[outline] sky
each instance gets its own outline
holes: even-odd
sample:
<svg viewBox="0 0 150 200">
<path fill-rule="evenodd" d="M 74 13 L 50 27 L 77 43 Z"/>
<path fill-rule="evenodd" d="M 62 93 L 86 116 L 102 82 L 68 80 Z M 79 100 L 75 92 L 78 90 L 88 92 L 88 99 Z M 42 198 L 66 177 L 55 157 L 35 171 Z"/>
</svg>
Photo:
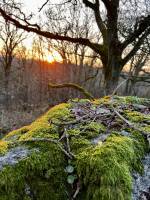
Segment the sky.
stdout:
<svg viewBox="0 0 150 200">
<path fill-rule="evenodd" d="M 30 11 L 38 13 L 38 8 L 39 8 L 47 1 L 45 0 L 19 0 L 19 2 L 21 2 L 27 7 L 28 11 Z M 60 0 L 50 0 L 50 3 L 56 3 L 60 2 Z"/>
<path fill-rule="evenodd" d="M 19 3 L 23 3 L 24 12 L 27 14 L 28 13 L 30 14 L 31 12 L 35 14 L 35 19 L 36 23 L 38 19 L 38 15 L 41 14 L 43 17 L 42 13 L 38 13 L 40 12 L 38 11 L 41 6 L 47 1 L 45 0 L 18 0 Z M 46 60 L 50 62 L 54 60 L 55 57 L 55 60 L 60 61 L 61 61 L 61 58 L 59 54 L 55 51 L 54 50 L 53 55 L 48 53 L 47 51 L 45 56 L 46 58 Z M 28 34 L 28 36 L 24 43 L 25 43 L 26 46 L 30 49 L 32 45 L 33 38 L 33 34 Z M 51 0 L 52 3 L 56 2 L 58 0 Z"/>
<path fill-rule="evenodd" d="M 27 7 L 28 11 L 37 12 L 39 7 L 41 7 L 41 5 L 42 5 L 44 1 L 42 0 L 21 0 L 22 3 Z"/>
</svg>

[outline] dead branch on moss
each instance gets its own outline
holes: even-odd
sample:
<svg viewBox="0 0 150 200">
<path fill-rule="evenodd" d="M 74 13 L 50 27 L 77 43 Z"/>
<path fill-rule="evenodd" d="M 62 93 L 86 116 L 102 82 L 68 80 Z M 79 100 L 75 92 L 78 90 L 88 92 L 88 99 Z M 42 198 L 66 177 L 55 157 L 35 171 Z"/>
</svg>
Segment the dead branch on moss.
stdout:
<svg viewBox="0 0 150 200">
<path fill-rule="evenodd" d="M 76 198 L 80 190 L 80 179 L 77 183 L 77 187 L 75 192 L 73 196 L 73 199 L 77 199 Z"/>
<path fill-rule="evenodd" d="M 133 123 L 132 123 L 123 117 L 113 106 L 112 104 L 112 106 L 113 110 L 118 117 L 123 121 L 131 128 L 135 130 L 140 132 L 144 137 L 146 136 L 147 138 L 148 134 L 139 128 Z"/>
<path fill-rule="evenodd" d="M 133 123 L 132 123 L 126 119 L 113 107 L 113 109 L 116 115 L 121 119 L 123 120 L 121 121 L 123 121 L 128 125 L 131 127 L 133 126 Z"/>
<path fill-rule="evenodd" d="M 50 142 L 58 145 L 58 146 L 63 153 L 70 159 L 76 158 L 74 157 L 76 156 L 72 153 L 71 153 L 64 149 L 62 145 L 61 145 L 59 141 L 53 139 L 47 138 L 32 138 L 32 139 L 20 141 L 11 143 L 12 144 L 24 143 L 37 142 Z"/>
<path fill-rule="evenodd" d="M 94 100 L 94 96 L 93 98 L 92 94 L 89 93 L 86 89 L 79 85 L 75 83 L 69 83 L 57 84 L 49 83 L 49 88 L 67 88 L 65 87 L 70 88 L 72 88 L 77 90 L 81 92 L 85 97 L 89 99 Z"/>
</svg>

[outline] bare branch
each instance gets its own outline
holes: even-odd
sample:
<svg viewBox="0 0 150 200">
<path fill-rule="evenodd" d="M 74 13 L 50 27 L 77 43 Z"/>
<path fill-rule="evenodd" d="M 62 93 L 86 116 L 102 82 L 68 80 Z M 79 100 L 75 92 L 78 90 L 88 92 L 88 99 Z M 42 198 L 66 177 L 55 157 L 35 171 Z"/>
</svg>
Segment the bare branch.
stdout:
<svg viewBox="0 0 150 200">
<path fill-rule="evenodd" d="M 49 1 L 50 0 L 46 0 L 46 2 L 39 8 L 39 12 L 41 12 L 42 9 L 46 6 Z"/>
<path fill-rule="evenodd" d="M 140 24 L 139 25 L 138 29 L 134 29 L 136 30 L 132 33 L 130 33 L 129 37 L 123 42 L 121 46 L 122 50 L 126 48 L 127 46 L 133 42 L 144 32 L 145 32 L 148 27 L 150 27 L 150 15 L 148 15 L 148 16 L 141 20 Z M 147 36 L 150 32 L 149 30 L 147 33 Z"/>
<path fill-rule="evenodd" d="M 150 28 L 148 29 L 147 29 L 145 33 L 139 38 L 137 42 L 134 46 L 132 50 L 128 53 L 124 59 L 122 59 L 122 64 L 123 66 L 130 60 L 132 56 L 134 56 L 139 49 L 142 44 L 147 36 L 150 32 Z"/>
<path fill-rule="evenodd" d="M 79 91 L 89 99 L 95 100 L 94 99 L 94 97 L 85 89 L 77 84 L 73 83 L 67 83 L 59 84 L 55 84 L 49 83 L 49 88 L 62 88 L 69 87 L 75 89 Z"/>
<path fill-rule="evenodd" d="M 12 142 L 12 144 L 24 143 L 35 142 L 50 142 L 55 144 L 58 145 L 58 146 L 63 153 L 70 159 L 75 158 L 75 157 L 72 153 L 70 156 L 70 153 L 66 151 L 60 143 L 56 140 L 48 138 L 32 138 L 32 139 L 15 142 Z"/>
<path fill-rule="evenodd" d="M 103 36 L 103 39 L 106 40 L 106 36 L 107 30 L 103 21 L 101 17 L 100 11 L 99 8 L 99 0 L 96 0 L 96 3 L 94 4 L 87 0 L 83 0 L 83 2 L 85 5 L 86 6 L 90 8 L 94 11 L 95 18 L 99 29 L 101 32 Z"/>
<path fill-rule="evenodd" d="M 102 53 L 103 55 L 103 45 L 102 45 L 95 43 L 90 42 L 90 40 L 86 38 L 73 38 L 68 36 L 64 36 L 60 35 L 45 31 L 43 31 L 38 28 L 38 29 L 34 27 L 33 28 L 31 24 L 31 26 L 27 26 L 27 24 L 23 24 L 18 20 L 17 20 L 11 16 L 6 13 L 2 8 L 0 8 L 0 12 L 3 17 L 6 21 L 9 21 L 17 27 L 24 30 L 28 32 L 32 32 L 45 37 L 48 38 L 62 41 L 66 41 L 74 43 L 78 43 L 82 45 L 85 45 L 89 47 L 95 51 L 100 54 Z"/>
</svg>

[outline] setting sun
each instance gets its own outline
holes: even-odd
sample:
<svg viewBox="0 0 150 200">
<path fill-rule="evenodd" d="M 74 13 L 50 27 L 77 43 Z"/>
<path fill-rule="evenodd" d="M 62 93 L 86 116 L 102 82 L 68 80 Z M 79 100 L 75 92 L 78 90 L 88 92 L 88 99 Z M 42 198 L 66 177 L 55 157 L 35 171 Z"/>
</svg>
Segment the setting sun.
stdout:
<svg viewBox="0 0 150 200">
<path fill-rule="evenodd" d="M 52 55 L 48 55 L 47 58 L 46 58 L 49 63 L 51 63 L 55 61 L 54 57 Z"/>
<path fill-rule="evenodd" d="M 46 60 L 50 63 L 57 61 L 58 62 L 62 62 L 62 58 L 58 52 L 57 51 L 53 51 L 52 53 L 47 55 L 46 58 Z"/>
</svg>

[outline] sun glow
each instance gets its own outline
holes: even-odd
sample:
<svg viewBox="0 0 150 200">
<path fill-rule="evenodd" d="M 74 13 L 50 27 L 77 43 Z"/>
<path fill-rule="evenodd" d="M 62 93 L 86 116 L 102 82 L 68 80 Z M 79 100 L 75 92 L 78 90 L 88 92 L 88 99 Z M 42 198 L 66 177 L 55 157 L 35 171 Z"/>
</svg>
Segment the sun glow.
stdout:
<svg viewBox="0 0 150 200">
<path fill-rule="evenodd" d="M 52 55 L 48 55 L 46 59 L 49 63 L 53 63 L 55 60 L 53 56 Z"/>
<path fill-rule="evenodd" d="M 56 61 L 58 62 L 62 62 L 62 58 L 58 52 L 57 51 L 53 51 L 52 53 L 47 55 L 46 58 L 46 60 L 50 63 L 52 63 Z"/>
</svg>

